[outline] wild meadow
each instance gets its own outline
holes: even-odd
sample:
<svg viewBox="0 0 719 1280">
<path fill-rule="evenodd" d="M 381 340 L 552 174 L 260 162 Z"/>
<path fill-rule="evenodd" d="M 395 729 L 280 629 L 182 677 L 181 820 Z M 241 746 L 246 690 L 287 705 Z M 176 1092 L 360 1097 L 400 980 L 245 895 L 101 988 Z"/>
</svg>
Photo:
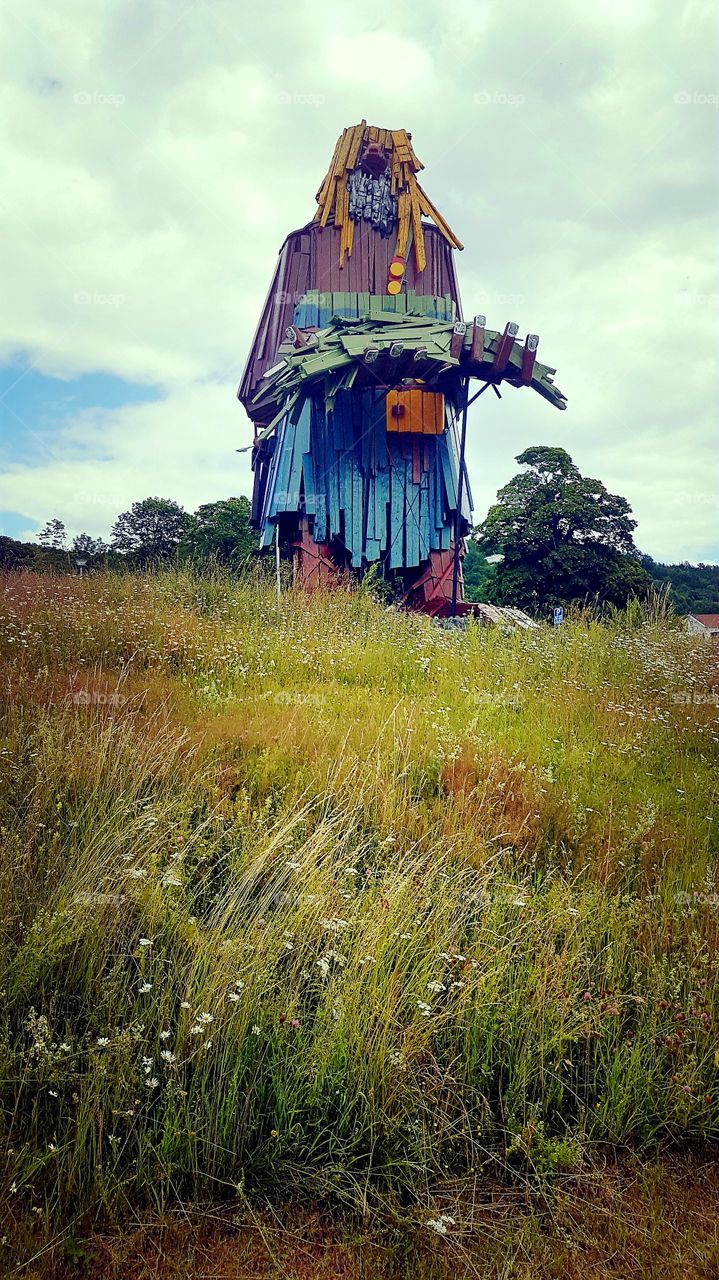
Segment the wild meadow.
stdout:
<svg viewBox="0 0 719 1280">
<path fill-rule="evenodd" d="M 56 577 L 15 573 L 0 580 L 0 763 L 1 1133 L 5 1248 L 11 1250 L 140 1210 L 163 1213 L 179 1205 L 253 1201 L 339 1205 L 360 1218 L 391 1217 L 442 1248 L 471 1239 L 483 1187 L 528 1198 L 618 1157 L 707 1150 L 719 1136 L 719 879 L 717 875 L 718 650 L 646 608 L 599 622 L 584 614 L 553 630 L 452 629 L 383 608 L 368 592 L 276 596 L 264 582 L 168 573 Z"/>
</svg>

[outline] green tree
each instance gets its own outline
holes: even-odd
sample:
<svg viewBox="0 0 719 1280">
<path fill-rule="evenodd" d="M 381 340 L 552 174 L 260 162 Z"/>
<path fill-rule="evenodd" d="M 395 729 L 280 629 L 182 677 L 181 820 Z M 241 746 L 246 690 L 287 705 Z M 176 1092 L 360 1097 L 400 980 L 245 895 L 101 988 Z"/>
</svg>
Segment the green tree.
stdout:
<svg viewBox="0 0 719 1280">
<path fill-rule="evenodd" d="M 486 602 L 490 600 L 497 566 L 492 561 L 488 561 L 485 551 L 480 549 L 475 538 L 470 536 L 467 541 L 467 548 L 462 564 L 465 598 L 470 601 Z"/>
<path fill-rule="evenodd" d="M 71 551 L 74 556 L 85 556 L 90 558 L 105 556 L 109 549 L 108 545 L 100 538 L 96 539 L 84 532 L 77 534 L 73 540 Z"/>
<path fill-rule="evenodd" d="M 130 510 L 119 516 L 112 529 L 112 547 L 136 564 L 141 566 L 166 562 L 175 555 L 191 525 L 191 518 L 180 505 L 172 500 L 155 497 L 150 497 L 133 504 Z"/>
<path fill-rule="evenodd" d="M 201 505 L 194 514 L 183 541 L 183 552 L 195 559 L 211 559 L 224 564 L 237 566 L 247 560 L 257 549 L 257 534 L 250 527 L 250 503 L 246 497 L 233 497 Z"/>
<path fill-rule="evenodd" d="M 56 550 L 61 550 L 65 549 L 66 543 L 66 529 L 64 524 L 59 518 L 51 518 L 45 525 L 38 536 L 39 545 Z"/>
<path fill-rule="evenodd" d="M 538 446 L 527 449 L 516 459 L 525 469 L 497 494 L 497 501 L 478 530 L 478 545 L 481 552 L 503 552 L 504 560 L 498 564 L 491 595 L 494 603 L 518 606 L 534 612 L 591 598 L 623 606 L 631 595 L 645 593 L 651 581 L 640 560 L 632 536 L 636 523 L 625 498 L 609 493 L 600 481 L 583 476 L 564 449 Z"/>
<path fill-rule="evenodd" d="M 719 613 L 719 566 L 704 563 L 694 564 L 685 561 L 677 564 L 666 564 L 654 561 L 650 556 L 642 556 L 642 562 L 656 585 L 661 588 L 669 585 L 673 604 L 680 614 L 693 613 Z"/>
</svg>

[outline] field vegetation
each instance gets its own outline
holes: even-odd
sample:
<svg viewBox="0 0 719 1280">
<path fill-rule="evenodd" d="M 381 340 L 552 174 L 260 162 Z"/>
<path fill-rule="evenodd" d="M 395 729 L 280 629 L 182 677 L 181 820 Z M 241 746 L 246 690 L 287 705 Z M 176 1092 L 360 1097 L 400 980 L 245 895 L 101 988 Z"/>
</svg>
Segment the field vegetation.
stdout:
<svg viewBox="0 0 719 1280">
<path fill-rule="evenodd" d="M 171 572 L 78 577 L 11 573 L 0 581 L 0 883 L 2 1146 L 6 1261 L 66 1257 L 85 1232 L 137 1216 L 211 1204 L 326 1206 L 426 1243 L 428 1274 L 455 1275 L 486 1227 L 488 1199 L 532 1208 L 617 1160 L 703 1159 L 719 1135 L 716 649 L 681 632 L 659 609 L 633 607 L 602 622 L 581 613 L 556 630 L 450 629 L 382 607 L 368 591 L 275 597 L 264 581 Z M 716 1240 L 705 1227 L 686 1248 L 707 1267 L 717 1263 Z"/>
</svg>

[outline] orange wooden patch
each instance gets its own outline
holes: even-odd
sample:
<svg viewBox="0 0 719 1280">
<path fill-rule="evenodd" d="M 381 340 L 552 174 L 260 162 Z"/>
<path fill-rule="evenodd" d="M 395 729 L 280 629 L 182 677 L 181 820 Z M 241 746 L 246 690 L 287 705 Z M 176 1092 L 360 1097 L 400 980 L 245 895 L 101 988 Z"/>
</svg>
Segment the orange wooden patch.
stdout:
<svg viewBox="0 0 719 1280">
<path fill-rule="evenodd" d="M 444 396 L 438 393 L 428 392 L 418 388 L 396 388 L 388 391 L 386 398 L 386 432 L 395 432 L 434 435 L 442 434 L 444 427 Z"/>
</svg>

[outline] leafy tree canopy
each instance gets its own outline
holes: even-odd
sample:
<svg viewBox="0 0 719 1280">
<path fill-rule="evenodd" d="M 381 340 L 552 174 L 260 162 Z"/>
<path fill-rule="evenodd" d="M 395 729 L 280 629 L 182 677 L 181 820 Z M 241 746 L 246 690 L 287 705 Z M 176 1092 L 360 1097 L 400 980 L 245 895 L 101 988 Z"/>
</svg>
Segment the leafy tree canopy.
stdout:
<svg viewBox="0 0 719 1280">
<path fill-rule="evenodd" d="M 221 563 L 239 565 L 255 552 L 257 547 L 257 534 L 250 528 L 250 501 L 245 497 L 233 497 L 201 505 L 194 514 L 188 527 L 183 544 L 183 550 L 193 557 L 211 558 Z"/>
<path fill-rule="evenodd" d="M 54 518 L 48 520 L 38 536 L 39 545 L 58 550 L 64 549 L 66 545 L 66 528 L 64 524 L 60 519 Z"/>
<path fill-rule="evenodd" d="M 591 598 L 623 605 L 631 595 L 645 592 L 651 581 L 640 560 L 631 535 L 637 523 L 632 519 L 630 505 L 625 498 L 608 492 L 602 482 L 582 475 L 567 452 L 560 448 L 537 446 L 525 450 L 516 460 L 526 469 L 514 477 L 497 495 L 497 501 L 478 530 L 478 547 L 483 554 L 503 553 L 490 588 L 494 603 L 518 606 L 533 611 Z"/>
<path fill-rule="evenodd" d="M 94 538 L 88 534 L 83 532 L 74 537 L 71 550 L 74 557 L 83 556 L 89 559 L 105 556 L 109 550 L 108 545 L 100 538 Z"/>
<path fill-rule="evenodd" d="M 172 500 L 155 497 L 150 497 L 133 504 L 130 510 L 121 514 L 112 529 L 112 545 L 119 552 L 141 565 L 166 562 L 174 556 L 191 525 L 191 518 L 180 505 Z"/>
</svg>

